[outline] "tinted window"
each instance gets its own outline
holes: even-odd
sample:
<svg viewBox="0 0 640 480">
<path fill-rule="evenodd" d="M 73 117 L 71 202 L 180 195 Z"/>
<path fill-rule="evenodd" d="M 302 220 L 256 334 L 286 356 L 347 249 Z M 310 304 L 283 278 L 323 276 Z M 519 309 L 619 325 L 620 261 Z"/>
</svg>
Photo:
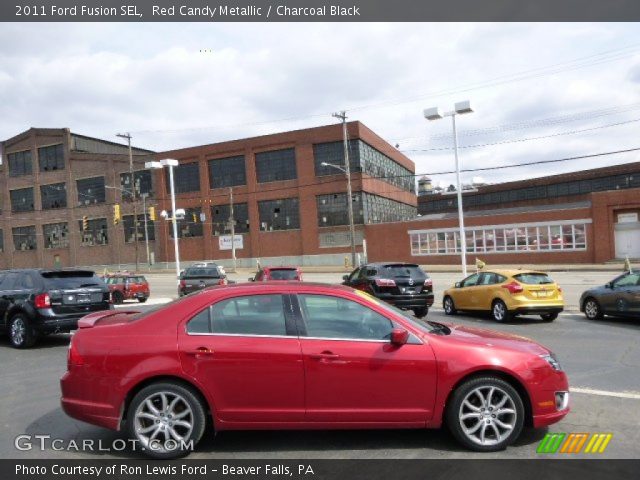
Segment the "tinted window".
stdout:
<svg viewBox="0 0 640 480">
<path fill-rule="evenodd" d="M 282 295 L 256 295 L 250 296 L 238 297 L 218 302 L 212 306 L 212 325 L 214 333 L 229 334 L 262 335 L 286 335 L 286 326 Z"/>
<path fill-rule="evenodd" d="M 640 273 L 632 273 L 618 279 L 614 281 L 614 286 L 617 287 L 631 286 L 635 286 L 640 284 Z"/>
<path fill-rule="evenodd" d="M 399 277 L 409 277 L 414 278 L 419 277 L 423 278 L 427 276 L 418 265 L 388 265 L 381 268 L 380 275 L 386 278 Z"/>
<path fill-rule="evenodd" d="M 210 320 L 210 308 L 205 309 L 197 314 L 188 322 L 187 327 L 187 333 L 211 333 Z"/>
<path fill-rule="evenodd" d="M 548 275 L 541 273 L 524 273 L 515 275 L 514 274 L 514 278 L 518 281 L 525 284 L 535 284 L 533 285 L 542 284 L 549 284 L 554 282 Z"/>
<path fill-rule="evenodd" d="M 18 283 L 17 288 L 28 289 L 33 289 L 34 287 L 34 282 L 32 277 L 27 273 L 24 273 L 20 274 Z"/>
<path fill-rule="evenodd" d="M 297 271 L 293 269 L 277 269 L 270 271 L 270 278 L 273 280 L 293 280 L 297 279 Z"/>
<path fill-rule="evenodd" d="M 463 287 L 475 286 L 477 283 L 479 279 L 480 274 L 472 274 L 472 275 L 468 277 L 464 280 L 461 282 Z"/>
<path fill-rule="evenodd" d="M 215 268 L 191 268 L 186 270 L 184 276 L 187 277 L 212 277 L 216 278 L 220 277 L 219 269 Z"/>
<path fill-rule="evenodd" d="M 392 327 L 392 323 L 389 319 L 365 306 L 353 301 L 337 297 L 318 295 L 299 295 L 300 305 L 305 319 L 307 334 L 310 337 L 344 339 L 379 340 L 384 340 L 389 338 Z"/>
<path fill-rule="evenodd" d="M 10 290 L 14 289 L 18 278 L 18 275 L 15 273 L 8 273 L 2 283 L 1 289 L 6 290 Z"/>
<path fill-rule="evenodd" d="M 45 280 L 45 284 L 48 289 L 67 289 L 100 286 L 104 284 L 94 272 L 86 271 L 60 271 L 58 272 L 46 272 L 42 273 L 42 276 Z"/>
<path fill-rule="evenodd" d="M 483 273 L 480 278 L 478 285 L 491 285 L 496 284 L 501 282 L 500 278 L 502 278 L 500 276 L 494 273 Z"/>
</svg>

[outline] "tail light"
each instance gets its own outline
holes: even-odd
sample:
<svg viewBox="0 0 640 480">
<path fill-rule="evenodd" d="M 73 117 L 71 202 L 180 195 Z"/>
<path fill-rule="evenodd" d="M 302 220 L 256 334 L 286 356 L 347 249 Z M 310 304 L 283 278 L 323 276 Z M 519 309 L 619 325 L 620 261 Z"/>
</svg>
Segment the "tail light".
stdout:
<svg viewBox="0 0 640 480">
<path fill-rule="evenodd" d="M 84 360 L 78 351 L 74 339 L 75 334 L 71 339 L 69 346 L 67 358 L 67 364 L 68 370 L 73 366 L 79 366 L 84 365 Z"/>
<path fill-rule="evenodd" d="M 223 278 L 218 281 L 218 285 L 225 285 L 227 284 L 227 280 Z"/>
<path fill-rule="evenodd" d="M 43 293 L 45 294 L 40 294 L 35 296 L 34 302 L 36 308 L 47 308 L 51 306 L 50 297 L 48 293 Z"/>
<path fill-rule="evenodd" d="M 395 287 L 396 285 L 395 281 L 393 279 L 377 278 L 379 279 L 375 279 L 375 284 L 379 287 Z"/>
<path fill-rule="evenodd" d="M 510 283 L 505 285 L 502 285 L 502 287 L 508 289 L 511 294 L 520 293 L 524 290 L 522 286 L 518 283 L 514 281 Z"/>
<path fill-rule="evenodd" d="M 428 278 L 424 281 L 424 286 L 427 287 L 432 287 L 433 283 L 432 284 L 432 279 Z"/>
<path fill-rule="evenodd" d="M 186 287 L 186 283 L 185 280 L 180 280 L 179 283 L 179 287 L 182 288 Z"/>
<path fill-rule="evenodd" d="M 558 286 L 557 289 L 558 293 L 562 293 L 562 288 Z"/>
</svg>

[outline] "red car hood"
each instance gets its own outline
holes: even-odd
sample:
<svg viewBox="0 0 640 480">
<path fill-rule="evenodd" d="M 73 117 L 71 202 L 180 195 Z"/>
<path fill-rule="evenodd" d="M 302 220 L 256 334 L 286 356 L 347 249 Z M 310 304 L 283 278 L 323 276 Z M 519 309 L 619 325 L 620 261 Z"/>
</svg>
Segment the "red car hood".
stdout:
<svg viewBox="0 0 640 480">
<path fill-rule="evenodd" d="M 536 342 L 526 337 L 491 330 L 452 324 L 445 324 L 451 329 L 450 338 L 467 343 L 480 346 L 488 346 L 511 349 L 521 351 L 527 351 L 532 354 L 537 355 L 545 355 L 549 353 L 549 350 Z"/>
</svg>

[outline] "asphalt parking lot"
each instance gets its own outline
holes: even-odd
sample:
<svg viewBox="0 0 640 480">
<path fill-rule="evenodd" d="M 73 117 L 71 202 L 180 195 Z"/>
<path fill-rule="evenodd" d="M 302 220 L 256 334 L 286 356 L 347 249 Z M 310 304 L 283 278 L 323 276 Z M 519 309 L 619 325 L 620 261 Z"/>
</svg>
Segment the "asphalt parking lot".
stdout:
<svg viewBox="0 0 640 480">
<path fill-rule="evenodd" d="M 466 316 L 446 317 L 439 307 L 442 291 L 459 278 L 453 274 L 433 274 L 437 306 L 429 312 L 428 319 L 485 327 L 526 336 L 546 345 L 555 351 L 569 377 L 572 388 L 572 412 L 561 422 L 545 430 L 526 430 L 517 443 L 506 451 L 493 454 L 477 454 L 461 449 L 446 431 L 399 431 L 225 432 L 204 440 L 190 458 L 306 458 L 310 459 L 327 458 L 537 458 L 536 447 L 547 432 L 579 433 L 613 433 L 613 438 L 601 458 L 639 458 L 640 451 L 640 320 L 607 319 L 593 323 L 577 312 L 577 299 L 584 289 L 610 280 L 615 275 L 605 272 L 558 272 L 552 276 L 563 286 L 568 310 L 552 323 L 544 323 L 535 318 L 520 318 L 506 324 L 497 324 L 487 317 Z M 140 454 L 126 449 L 122 451 L 56 451 L 48 441 L 44 453 L 37 448 L 25 451 L 17 450 L 14 444 L 17 435 L 49 435 L 67 442 L 89 440 L 109 445 L 119 434 L 70 419 L 60 410 L 58 381 L 66 369 L 66 357 L 69 335 L 53 335 L 44 339 L 32 349 L 20 351 L 11 348 L 6 337 L 0 338 L 0 381 L 3 389 L 0 398 L 0 458 L 140 458 Z M 170 275 L 148 275 L 153 295 L 148 304 L 127 303 L 122 308 L 146 309 L 175 297 L 176 279 Z M 305 281 L 337 282 L 342 274 L 305 274 Z M 248 275 L 229 276 L 245 282 Z"/>
</svg>

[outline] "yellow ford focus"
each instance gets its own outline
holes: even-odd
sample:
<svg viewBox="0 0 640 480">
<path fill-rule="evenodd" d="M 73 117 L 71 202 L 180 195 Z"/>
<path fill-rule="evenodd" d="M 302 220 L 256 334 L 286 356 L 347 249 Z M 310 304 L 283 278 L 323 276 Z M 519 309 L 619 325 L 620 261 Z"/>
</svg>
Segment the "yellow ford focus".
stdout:
<svg viewBox="0 0 640 480">
<path fill-rule="evenodd" d="M 546 273 L 526 270 L 494 270 L 475 273 L 456 283 L 454 287 L 445 291 L 443 295 L 443 307 L 446 315 L 453 315 L 458 311 L 478 311 L 491 312 L 494 320 L 501 322 L 510 320 L 517 315 L 540 315 L 544 321 L 553 321 L 564 308 L 562 290 Z"/>
</svg>

